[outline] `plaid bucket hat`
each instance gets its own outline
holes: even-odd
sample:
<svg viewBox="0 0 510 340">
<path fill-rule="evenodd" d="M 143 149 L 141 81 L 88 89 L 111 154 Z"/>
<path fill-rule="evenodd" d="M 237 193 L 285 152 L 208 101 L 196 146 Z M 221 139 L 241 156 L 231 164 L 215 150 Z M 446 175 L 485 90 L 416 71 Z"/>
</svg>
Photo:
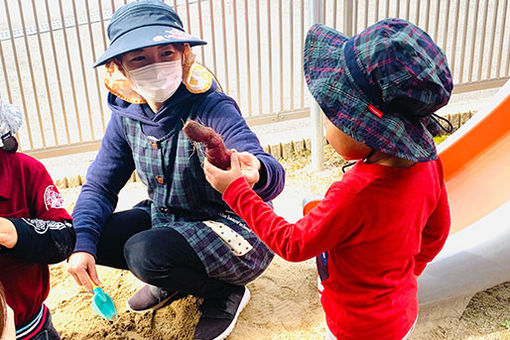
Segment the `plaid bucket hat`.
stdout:
<svg viewBox="0 0 510 340">
<path fill-rule="evenodd" d="M 374 149 L 402 158 L 417 162 L 424 162 L 437 158 L 433 136 L 439 133 L 441 125 L 432 114 L 447 103 L 453 87 L 452 80 L 446 57 L 441 50 L 423 30 L 409 22 L 399 19 L 390 18 L 379 22 L 350 38 L 335 30 L 323 25 L 313 25 L 307 33 L 304 50 L 304 73 L 309 90 L 329 120 L 344 133 Z"/>
<path fill-rule="evenodd" d="M 141 0 L 134 1 L 119 8 L 114 14 L 108 27 L 108 36 L 110 40 L 110 44 L 108 48 L 93 66 L 97 67 L 106 63 L 111 59 L 127 52 L 142 48 L 159 45 L 175 43 L 187 43 L 191 46 L 207 44 L 203 40 L 196 38 L 185 32 L 181 19 L 170 6 L 159 0 Z"/>
</svg>

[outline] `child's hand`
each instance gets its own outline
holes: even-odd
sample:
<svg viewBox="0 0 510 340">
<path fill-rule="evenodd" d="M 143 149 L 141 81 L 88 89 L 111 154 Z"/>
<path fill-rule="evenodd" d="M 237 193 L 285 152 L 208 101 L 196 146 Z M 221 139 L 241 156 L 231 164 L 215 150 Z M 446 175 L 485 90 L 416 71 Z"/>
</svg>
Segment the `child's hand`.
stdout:
<svg viewBox="0 0 510 340">
<path fill-rule="evenodd" d="M 5 218 L 0 217 L 0 245 L 5 247 L 11 249 L 17 244 L 18 239 L 18 235 L 15 227 L 13 223 L 9 220 Z"/>
<path fill-rule="evenodd" d="M 230 184 L 243 175 L 241 170 L 241 166 L 239 161 L 239 157 L 238 153 L 234 151 L 231 156 L 230 160 L 231 164 L 230 169 L 225 171 L 220 169 L 213 165 L 206 159 L 204 162 L 204 170 L 207 181 L 211 184 L 212 187 L 221 193 L 223 193 Z"/>
</svg>

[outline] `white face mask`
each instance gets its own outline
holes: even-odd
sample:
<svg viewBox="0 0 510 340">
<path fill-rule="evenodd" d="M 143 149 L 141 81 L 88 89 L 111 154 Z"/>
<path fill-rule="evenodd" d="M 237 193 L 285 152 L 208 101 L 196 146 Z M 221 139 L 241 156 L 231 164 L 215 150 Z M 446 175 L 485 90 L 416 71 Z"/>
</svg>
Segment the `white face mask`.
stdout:
<svg viewBox="0 0 510 340">
<path fill-rule="evenodd" d="M 147 100 L 160 103 L 165 101 L 175 93 L 182 81 L 182 63 L 180 59 L 178 60 L 151 64 L 129 71 L 126 70 L 128 77 L 131 81 L 132 87 L 137 93 Z"/>
</svg>

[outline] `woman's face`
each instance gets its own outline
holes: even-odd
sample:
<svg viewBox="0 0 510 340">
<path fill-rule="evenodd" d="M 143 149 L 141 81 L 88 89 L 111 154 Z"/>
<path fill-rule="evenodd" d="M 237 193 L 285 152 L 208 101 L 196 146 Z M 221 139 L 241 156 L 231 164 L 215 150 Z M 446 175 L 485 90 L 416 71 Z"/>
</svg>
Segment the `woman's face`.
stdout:
<svg viewBox="0 0 510 340">
<path fill-rule="evenodd" d="M 161 45 L 143 48 L 125 53 L 121 57 L 121 64 L 128 72 L 150 64 L 173 61 L 182 59 L 183 51 L 184 49 L 182 44 L 169 44 L 165 45 Z"/>
</svg>

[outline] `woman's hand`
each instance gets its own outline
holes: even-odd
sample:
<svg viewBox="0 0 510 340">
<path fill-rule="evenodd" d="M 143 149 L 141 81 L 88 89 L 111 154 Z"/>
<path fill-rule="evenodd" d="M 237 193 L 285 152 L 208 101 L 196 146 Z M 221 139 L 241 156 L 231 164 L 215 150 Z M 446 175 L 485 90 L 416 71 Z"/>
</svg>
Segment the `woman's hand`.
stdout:
<svg viewBox="0 0 510 340">
<path fill-rule="evenodd" d="M 244 176 L 249 184 L 251 188 L 258 182 L 260 178 L 259 171 L 261 167 L 261 164 L 257 157 L 252 154 L 248 152 L 238 152 L 239 159 L 241 166 L 241 170 Z"/>
<path fill-rule="evenodd" d="M 234 151 L 231 156 L 230 160 L 231 164 L 230 169 L 225 171 L 218 168 L 205 159 L 204 164 L 204 170 L 207 181 L 211 184 L 212 187 L 221 193 L 223 193 L 230 184 L 243 175 L 239 158 L 239 154 Z"/>
<path fill-rule="evenodd" d="M 5 218 L 0 217 L 0 245 L 10 249 L 14 248 L 14 247 L 17 243 L 18 239 L 18 235 L 15 227 L 13 223 L 9 220 Z"/>
<path fill-rule="evenodd" d="M 73 277 L 78 284 L 79 285 L 84 286 L 87 291 L 92 292 L 92 286 L 90 280 L 96 285 L 98 286 L 101 284 L 97 274 L 95 258 L 90 253 L 86 252 L 75 252 L 70 256 L 68 261 L 67 270 Z"/>
</svg>

